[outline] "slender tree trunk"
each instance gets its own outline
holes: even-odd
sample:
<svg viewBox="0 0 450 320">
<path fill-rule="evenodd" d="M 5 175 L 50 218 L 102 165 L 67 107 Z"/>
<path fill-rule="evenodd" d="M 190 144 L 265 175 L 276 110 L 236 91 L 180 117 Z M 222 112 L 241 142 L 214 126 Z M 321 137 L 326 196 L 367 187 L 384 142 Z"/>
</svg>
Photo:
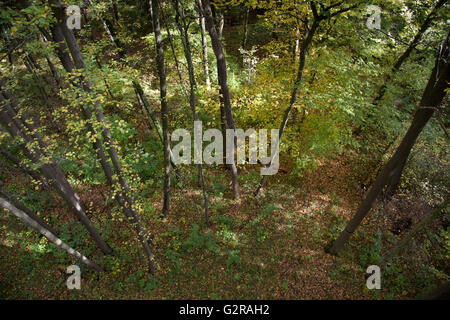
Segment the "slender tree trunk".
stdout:
<svg viewBox="0 0 450 320">
<path fill-rule="evenodd" d="M 163 9 L 161 7 L 161 14 L 162 22 L 166 29 L 167 34 L 167 38 L 169 42 L 174 59 L 177 72 L 179 80 L 180 86 L 182 89 L 183 93 L 187 96 L 188 96 L 186 88 L 185 88 L 181 70 L 173 41 L 172 34 L 171 36 L 170 28 Z"/>
<path fill-rule="evenodd" d="M 159 137 L 162 145 L 164 146 L 164 142 L 163 131 L 161 125 L 156 116 L 156 115 L 152 109 L 150 104 L 145 95 L 142 88 L 137 79 L 133 79 L 133 85 L 135 90 L 138 97 L 138 101 L 142 102 L 144 108 L 148 115 L 151 119 L 154 127 L 155 127 Z M 174 170 L 176 178 L 180 182 L 182 182 L 182 176 L 173 160 L 173 153 L 169 147 L 170 155 L 170 161 L 171 165 Z"/>
<path fill-rule="evenodd" d="M 99 13 L 95 11 L 93 2 L 90 0 L 85 0 L 88 5 L 94 10 L 94 12 L 100 21 L 108 37 L 121 58 L 123 57 L 123 50 L 119 44 L 114 37 L 114 36 L 105 19 L 103 19 L 100 13 Z"/>
<path fill-rule="evenodd" d="M 70 247 L 60 239 L 55 236 L 51 231 L 43 226 L 37 222 L 24 212 L 9 202 L 5 198 L 0 197 L 0 206 L 12 212 L 15 216 L 21 220 L 27 225 L 40 233 L 57 246 L 64 250 L 70 255 L 80 260 L 88 266 L 101 273 L 103 270 L 100 266 L 93 262 L 77 251 Z"/>
<path fill-rule="evenodd" d="M 450 281 L 448 281 L 443 284 L 429 292 L 423 295 L 418 298 L 420 300 L 449 300 L 450 298 Z"/>
<path fill-rule="evenodd" d="M 200 23 L 200 27 L 202 42 L 202 52 L 204 71 L 204 75 L 208 91 L 209 90 L 211 89 L 211 83 L 209 67 L 208 54 L 208 50 L 206 34 L 205 16 L 204 13 L 200 0 L 196 0 L 196 2 L 200 17 L 199 19 Z"/>
<path fill-rule="evenodd" d="M 294 64 L 297 60 L 297 55 L 299 51 L 300 45 L 300 30 L 298 26 L 296 30 L 295 40 L 295 44 L 293 54 L 293 58 Z"/>
<path fill-rule="evenodd" d="M 210 36 L 213 48 L 217 61 L 218 77 L 224 104 L 224 109 L 227 121 L 228 128 L 235 130 L 236 128 L 233 117 L 230 95 L 228 84 L 227 70 L 226 61 L 222 45 L 217 34 L 209 0 L 202 0 L 202 7 L 205 14 L 208 32 Z M 232 147 L 230 158 L 234 160 L 230 166 L 232 176 L 233 194 L 235 199 L 239 199 L 239 191 L 238 174 L 234 156 L 236 145 L 236 138 L 233 149 Z"/>
<path fill-rule="evenodd" d="M 223 35 L 224 23 L 225 25 L 224 16 L 222 10 L 219 11 L 218 23 L 218 27 L 217 31 L 219 39 L 222 39 Z"/>
<path fill-rule="evenodd" d="M 249 12 L 250 8 L 248 7 L 247 7 L 245 15 L 244 26 L 244 30 L 243 35 L 244 33 L 242 44 L 242 48 L 245 50 L 247 44 L 248 38 L 248 30 Z"/>
<path fill-rule="evenodd" d="M 291 98 L 288 106 L 285 112 L 283 120 L 279 130 L 278 147 L 288 122 L 291 111 L 296 101 L 297 94 L 301 84 L 306 60 L 307 52 L 312 42 L 314 36 L 321 22 L 322 21 L 333 17 L 356 8 L 358 4 L 343 8 L 339 8 L 340 2 L 335 5 L 327 7 L 320 6 L 321 11 L 318 13 L 317 7 L 314 1 L 309 2 L 313 17 L 313 21 L 302 43 L 300 54 L 299 68 L 298 69 L 297 75 L 291 95 Z M 267 176 L 263 176 L 253 196 L 258 196 L 260 191 L 264 184 Z M 273 154 L 269 166 L 270 167 L 274 158 Z M 333 12 L 331 10 L 336 8 L 338 9 Z"/>
<path fill-rule="evenodd" d="M 112 8 L 113 16 L 116 24 L 117 23 L 118 25 L 120 17 L 119 16 L 119 12 L 118 5 L 116 0 L 110 0 L 111 6 L 112 4 Z"/>
<path fill-rule="evenodd" d="M 196 108 L 196 94 L 195 92 L 197 88 L 194 72 L 194 66 L 193 66 L 191 49 L 188 32 L 188 28 L 185 21 L 184 9 L 179 5 L 178 0 L 172 0 L 176 15 L 176 23 L 179 30 L 187 63 L 188 67 L 189 78 L 190 86 L 190 98 L 189 100 L 194 122 L 199 121 L 199 117 Z M 198 164 L 198 173 L 200 185 L 203 191 L 204 207 L 206 224 L 209 225 L 208 197 L 205 184 L 202 164 Z"/>
<path fill-rule="evenodd" d="M 49 56 L 47 54 L 46 56 L 46 60 L 51 72 L 54 79 L 59 89 L 61 89 L 63 86 L 56 68 L 52 62 Z"/>
<path fill-rule="evenodd" d="M 114 100 L 117 100 L 113 94 L 111 90 L 109 85 L 105 76 L 103 76 L 103 68 L 101 63 L 98 57 L 99 56 L 95 56 L 94 58 L 99 69 L 102 74 L 102 77 L 106 88 L 109 96 Z"/>
<path fill-rule="evenodd" d="M 158 72 L 160 80 L 160 88 L 161 110 L 162 126 L 164 145 L 164 193 L 163 214 L 164 218 L 168 215 L 170 208 L 170 156 L 169 133 L 168 130 L 168 109 L 166 93 L 167 88 L 165 64 L 164 59 L 164 52 L 162 44 L 162 40 L 159 16 L 159 0 L 152 0 L 152 17 L 156 44 L 157 58 Z"/>
<path fill-rule="evenodd" d="M 56 53 L 64 68 L 67 72 L 72 72 L 72 70 L 76 68 L 75 67 L 69 52 L 66 45 L 64 35 L 61 29 L 60 25 L 61 24 L 55 23 L 50 28 L 52 35 L 53 42 L 57 43 L 56 49 Z"/>
<path fill-rule="evenodd" d="M 382 191 L 383 187 L 387 184 L 391 176 L 396 173 L 396 169 L 403 165 L 408 157 L 417 138 L 434 113 L 436 108 L 442 103 L 449 85 L 450 77 L 450 72 L 449 68 L 450 62 L 450 45 L 448 36 L 440 53 L 433 71 L 420 103 L 420 107 L 415 116 L 409 129 L 397 150 L 378 177 L 368 193 L 366 198 L 361 205 L 356 213 L 339 236 L 332 245 L 330 252 L 336 254 L 341 250 L 369 212 L 378 196 Z"/>
<path fill-rule="evenodd" d="M 407 163 L 408 158 L 406 158 L 398 166 L 393 172 L 393 173 L 389 179 L 386 189 L 385 194 L 386 198 L 388 199 L 392 198 L 395 194 L 398 188 L 403 171 Z"/>
</svg>

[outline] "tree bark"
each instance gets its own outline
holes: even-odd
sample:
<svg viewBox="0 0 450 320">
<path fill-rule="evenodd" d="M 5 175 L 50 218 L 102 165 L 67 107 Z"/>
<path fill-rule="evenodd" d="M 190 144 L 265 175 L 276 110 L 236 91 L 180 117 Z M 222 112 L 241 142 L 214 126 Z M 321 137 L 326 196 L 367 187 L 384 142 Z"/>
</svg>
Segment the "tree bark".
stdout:
<svg viewBox="0 0 450 320">
<path fill-rule="evenodd" d="M 1 147 L 0 148 L 0 153 L 8 160 L 12 163 L 19 167 L 20 170 L 27 174 L 33 179 L 36 181 L 40 182 L 43 186 L 44 188 L 48 188 L 49 186 L 48 184 L 37 172 L 30 168 L 22 164 L 21 161 L 7 150 Z"/>
</svg>

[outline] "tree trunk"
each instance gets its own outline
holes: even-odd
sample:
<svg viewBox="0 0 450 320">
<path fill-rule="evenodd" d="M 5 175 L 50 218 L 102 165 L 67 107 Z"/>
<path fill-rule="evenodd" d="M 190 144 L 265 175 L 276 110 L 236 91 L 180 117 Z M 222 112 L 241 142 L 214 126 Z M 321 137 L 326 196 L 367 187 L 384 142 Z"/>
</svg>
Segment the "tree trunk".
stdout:
<svg viewBox="0 0 450 320">
<path fill-rule="evenodd" d="M 244 33 L 242 44 L 242 48 L 245 50 L 247 44 L 248 36 L 248 30 L 249 12 L 250 8 L 248 7 L 246 10 L 244 24 L 244 30 L 243 35 Z"/>
<path fill-rule="evenodd" d="M 200 23 L 200 27 L 202 42 L 202 52 L 204 71 L 204 75 L 208 91 L 209 90 L 211 89 L 211 83 L 209 67 L 208 54 L 207 40 L 206 36 L 206 32 L 205 17 L 203 9 L 200 0 L 196 0 L 196 2 L 200 17 L 199 19 Z"/>
<path fill-rule="evenodd" d="M 199 117 L 196 108 L 196 92 L 197 87 L 195 79 L 194 68 L 192 60 L 192 56 L 190 43 L 188 33 L 188 28 L 185 21 L 184 9 L 179 6 L 178 0 L 172 0 L 173 5 L 176 13 L 176 23 L 179 30 L 187 63 L 188 67 L 189 78 L 190 86 L 190 98 L 189 100 L 194 122 L 199 121 Z M 209 225 L 208 197 L 206 191 L 202 164 L 198 164 L 198 173 L 200 185 L 203 191 L 204 207 L 206 224 Z"/>
<path fill-rule="evenodd" d="M 222 11 L 219 11 L 219 16 L 218 27 L 218 31 L 217 31 L 219 39 L 222 39 L 223 37 L 223 31 L 225 22 L 224 20 L 224 16 Z"/>
<path fill-rule="evenodd" d="M 431 291 L 425 294 L 418 298 L 420 300 L 449 300 L 450 298 L 450 281 L 445 282 L 445 283 Z"/>
<path fill-rule="evenodd" d="M 136 78 L 132 82 L 139 101 L 143 103 L 143 106 L 148 115 L 151 119 L 153 124 L 156 129 L 162 145 L 164 146 L 164 140 L 162 127 L 157 118 L 156 115 L 152 109 L 149 102 L 146 97 L 143 91 L 142 87 Z M 173 153 L 169 147 L 170 155 L 170 162 L 175 173 L 176 178 L 180 182 L 182 182 L 182 178 L 177 166 L 173 160 Z"/>
<path fill-rule="evenodd" d="M 21 210 L 17 208 L 12 204 L 3 198 L 0 197 L 0 206 L 12 212 L 15 216 L 21 220 L 27 225 L 40 233 L 48 239 L 48 240 L 64 250 L 70 255 L 80 260 L 88 266 L 99 272 L 103 271 L 102 267 L 93 262 L 80 253 L 71 248 L 60 239 L 55 236 L 52 232 L 37 222 Z"/>
<path fill-rule="evenodd" d="M 119 17 L 120 19 L 119 14 L 118 5 L 116 0 L 110 0 L 110 2 L 112 6 L 113 18 L 114 16 L 115 23 L 118 23 L 119 21 Z"/>
<path fill-rule="evenodd" d="M 397 190 L 404 169 L 407 163 L 408 158 L 404 158 L 406 159 L 400 164 L 398 166 L 393 172 L 393 173 L 389 179 L 388 183 L 386 188 L 385 195 L 387 199 L 391 199 L 395 194 Z"/>
<path fill-rule="evenodd" d="M 202 0 L 202 6 L 206 19 L 207 27 L 211 40 L 213 48 L 217 61 L 218 77 L 224 104 L 224 109 L 227 121 L 228 128 L 235 130 L 236 128 L 233 117 L 228 82 L 226 61 L 222 45 L 217 34 L 209 0 Z M 235 199 L 239 199 L 239 188 L 237 167 L 234 158 L 236 143 L 236 138 L 233 149 L 229 158 L 233 159 L 232 164 L 230 164 L 230 169 L 232 176 L 233 193 Z"/>
<path fill-rule="evenodd" d="M 162 22 L 164 25 L 166 29 L 167 34 L 167 38 L 168 38 L 172 53 L 173 54 L 176 68 L 179 79 L 179 82 L 183 92 L 186 96 L 188 96 L 186 88 L 185 88 L 181 70 L 173 41 L 167 19 L 166 18 L 163 10 L 161 7 L 161 12 Z"/>
<path fill-rule="evenodd" d="M 296 101 L 297 94 L 301 84 L 305 65 L 307 52 L 312 42 L 314 36 L 319 26 L 321 21 L 326 20 L 338 15 L 356 8 L 358 4 L 343 8 L 339 8 L 340 2 L 335 5 L 327 7 L 320 6 L 321 11 L 318 12 L 316 4 L 312 1 L 309 2 L 313 17 L 313 21 L 311 26 L 307 32 L 306 36 L 303 41 L 301 46 L 299 66 L 296 79 L 293 88 L 290 101 L 285 113 L 279 132 L 278 146 L 280 142 L 288 122 L 291 111 Z M 259 193 L 265 182 L 267 176 L 263 176 L 254 194 L 255 198 Z M 274 158 L 273 154 L 269 166 L 270 167 Z M 336 8 L 338 9 L 333 12 L 331 11 Z"/>
<path fill-rule="evenodd" d="M 446 91 L 449 86 L 450 76 L 449 63 L 450 65 L 450 49 L 449 36 L 447 38 L 438 57 L 433 71 L 420 103 L 420 107 L 415 116 L 409 129 L 397 150 L 378 177 L 368 193 L 366 198 L 361 205 L 355 215 L 332 245 L 330 252 L 336 254 L 341 250 L 371 209 L 376 199 L 397 169 L 402 166 L 407 159 L 416 140 L 431 117 L 442 102 L 446 94 Z"/>
<path fill-rule="evenodd" d="M 164 146 L 164 189 L 163 216 L 167 218 L 170 208 L 170 156 L 169 134 L 168 129 L 168 107 L 166 98 L 167 90 L 166 74 L 164 58 L 164 52 L 162 44 L 162 40 L 159 16 L 159 0 L 152 0 L 152 17 L 156 44 L 157 58 L 158 71 L 160 82 L 161 115 L 162 121 L 162 127 Z"/>
</svg>

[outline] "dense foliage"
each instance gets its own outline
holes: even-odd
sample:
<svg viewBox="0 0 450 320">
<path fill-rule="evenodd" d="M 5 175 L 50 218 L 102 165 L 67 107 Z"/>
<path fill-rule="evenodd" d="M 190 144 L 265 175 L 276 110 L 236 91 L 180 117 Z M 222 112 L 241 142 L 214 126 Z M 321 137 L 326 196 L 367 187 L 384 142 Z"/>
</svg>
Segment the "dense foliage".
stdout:
<svg viewBox="0 0 450 320">
<path fill-rule="evenodd" d="M 208 7 L 210 1 L 160 0 L 76 0 L 64 2 L 81 7 L 81 29 L 65 30 L 66 13 L 59 0 L 7 1 L 1 2 L 0 74 L 0 196 L 26 213 L 31 212 L 57 231 L 57 237 L 103 269 L 99 274 L 26 226 L 6 209 L 0 217 L 0 297 L 4 299 L 58 298 L 63 299 L 137 298 L 270 299 L 390 299 L 415 298 L 449 280 L 450 231 L 447 200 L 449 191 L 448 96 L 442 99 L 401 166 L 399 186 L 390 181 L 386 192 L 377 196 L 370 213 L 339 255 L 329 253 L 330 243 L 338 237 L 402 141 L 415 116 L 421 110 L 430 76 L 441 61 L 448 40 L 449 2 L 441 0 L 306 1 L 296 0 L 211 0 L 211 20 L 218 39 L 211 34 Z M 203 122 L 203 128 L 234 128 L 283 129 L 280 145 L 280 170 L 261 182 L 260 165 L 237 164 L 237 182 L 231 165 L 171 165 L 167 137 L 181 127 L 193 133 L 195 116 Z M 367 290 L 365 278 L 368 265 L 383 265 L 382 290 Z M 439 209 L 434 219 L 412 237 L 403 250 L 386 260 L 391 249 L 429 215 Z M 82 271 L 82 290 L 68 290 L 65 284 L 67 265 L 78 264 Z M 374 5 L 381 9 L 381 29 L 368 27 L 367 21 L 373 16 L 367 6 Z M 227 88 L 224 83 L 216 39 L 225 53 Z M 102 239 L 114 250 L 110 255 L 101 244 Z M 57 40 L 57 29 L 63 30 L 62 42 Z M 15 123 L 19 133 L 7 125 L 8 121 Z M 225 89 L 229 91 L 230 117 Z M 89 220 L 95 230 L 88 230 Z M 97 229 L 101 239 L 94 239 Z"/>
</svg>

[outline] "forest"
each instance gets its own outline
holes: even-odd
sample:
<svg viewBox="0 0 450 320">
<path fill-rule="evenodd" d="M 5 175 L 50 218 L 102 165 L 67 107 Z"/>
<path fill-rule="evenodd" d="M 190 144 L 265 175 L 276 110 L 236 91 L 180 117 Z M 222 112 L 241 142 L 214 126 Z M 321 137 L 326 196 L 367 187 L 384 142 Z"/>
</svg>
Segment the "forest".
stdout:
<svg viewBox="0 0 450 320">
<path fill-rule="evenodd" d="M 0 300 L 348 300 L 403 300 L 436 298 L 450 290 L 450 258 L 449 171 L 450 4 L 445 0 L 1 0 L 0 9 Z"/>
</svg>

